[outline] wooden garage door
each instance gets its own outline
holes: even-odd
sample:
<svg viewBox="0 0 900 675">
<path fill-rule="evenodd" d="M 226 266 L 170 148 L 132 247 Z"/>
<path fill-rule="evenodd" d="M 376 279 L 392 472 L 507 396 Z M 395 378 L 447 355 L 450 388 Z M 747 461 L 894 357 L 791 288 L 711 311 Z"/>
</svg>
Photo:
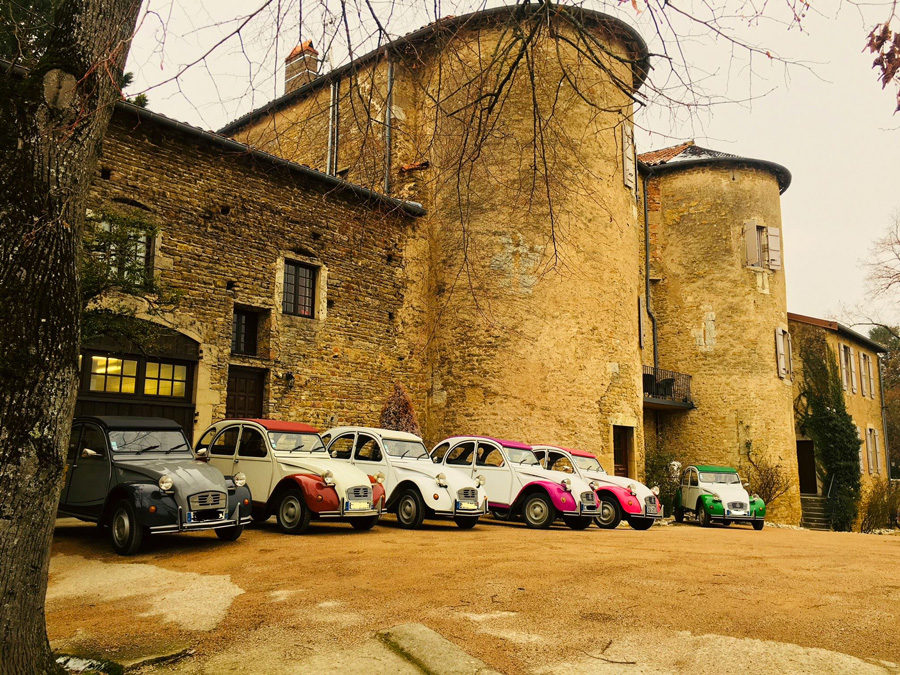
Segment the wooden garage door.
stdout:
<svg viewBox="0 0 900 675">
<path fill-rule="evenodd" d="M 226 418 L 263 418 L 263 399 L 266 370 L 229 366 L 229 372 L 226 405 Z"/>
</svg>

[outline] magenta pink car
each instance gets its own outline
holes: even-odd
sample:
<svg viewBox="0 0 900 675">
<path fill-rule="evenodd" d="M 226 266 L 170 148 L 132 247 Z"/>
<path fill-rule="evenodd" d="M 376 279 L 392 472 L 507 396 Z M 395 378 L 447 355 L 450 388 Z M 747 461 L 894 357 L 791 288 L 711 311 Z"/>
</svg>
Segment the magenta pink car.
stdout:
<svg viewBox="0 0 900 675">
<path fill-rule="evenodd" d="M 561 476 L 559 472 L 550 471 L 543 468 L 529 444 L 478 436 L 459 436 L 446 439 L 436 446 L 431 453 L 433 462 L 470 473 L 477 482 L 483 484 L 488 499 L 490 511 L 494 517 L 502 519 L 523 518 L 530 528 L 547 528 L 559 517 L 572 529 L 586 529 L 598 514 L 600 505 L 592 487 L 576 474 Z"/>
</svg>

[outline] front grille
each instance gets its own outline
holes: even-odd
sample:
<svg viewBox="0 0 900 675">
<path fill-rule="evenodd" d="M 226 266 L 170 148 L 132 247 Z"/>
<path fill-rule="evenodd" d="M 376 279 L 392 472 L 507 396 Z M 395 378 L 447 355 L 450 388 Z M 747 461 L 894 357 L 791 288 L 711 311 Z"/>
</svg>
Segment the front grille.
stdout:
<svg viewBox="0 0 900 675">
<path fill-rule="evenodd" d="M 748 504 L 741 502 L 729 502 L 726 507 L 731 510 L 747 510 Z"/>
<path fill-rule="evenodd" d="M 458 490 L 458 501 L 473 501 L 477 502 L 478 492 L 476 488 L 469 487 Z"/>
<path fill-rule="evenodd" d="M 360 500 L 371 501 L 372 497 L 372 490 L 371 486 L 355 486 L 347 489 L 346 496 L 347 500 L 351 500 L 355 501 Z"/>
<path fill-rule="evenodd" d="M 190 510 L 194 511 L 202 509 L 213 509 L 224 508 L 226 504 L 227 498 L 224 492 L 211 491 L 196 494 L 189 497 L 188 502 Z"/>
<path fill-rule="evenodd" d="M 596 507 L 596 498 L 593 492 L 587 491 L 582 493 L 580 498 L 583 505 L 589 507 Z"/>
</svg>

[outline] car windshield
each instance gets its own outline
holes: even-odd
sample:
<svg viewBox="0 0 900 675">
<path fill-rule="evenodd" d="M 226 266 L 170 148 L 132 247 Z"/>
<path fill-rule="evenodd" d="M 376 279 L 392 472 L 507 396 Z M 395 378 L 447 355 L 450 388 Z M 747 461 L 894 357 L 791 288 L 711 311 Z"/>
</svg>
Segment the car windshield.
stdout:
<svg viewBox="0 0 900 675">
<path fill-rule="evenodd" d="M 530 449 L 525 449 L 505 447 L 504 449 L 511 463 L 521 465 L 530 466 L 541 465 L 535 454 Z"/>
<path fill-rule="evenodd" d="M 113 453 L 162 453 L 167 454 L 176 453 L 189 453 L 190 449 L 183 433 L 177 430 L 110 430 L 109 436 Z"/>
<path fill-rule="evenodd" d="M 700 482 L 705 483 L 730 484 L 738 484 L 741 482 L 738 474 L 734 473 L 706 472 L 700 472 Z"/>
<path fill-rule="evenodd" d="M 274 451 L 287 453 L 296 452 L 324 452 L 325 448 L 321 438 L 318 434 L 312 433 L 280 432 L 268 431 L 268 437 Z"/>
<path fill-rule="evenodd" d="M 390 439 L 383 439 L 383 444 L 388 454 L 393 457 L 412 459 L 429 459 L 428 452 L 421 441 Z"/>
<path fill-rule="evenodd" d="M 574 461 L 578 468 L 582 470 L 602 473 L 606 473 L 602 466 L 596 458 L 592 457 L 587 457 L 572 455 Z"/>
</svg>

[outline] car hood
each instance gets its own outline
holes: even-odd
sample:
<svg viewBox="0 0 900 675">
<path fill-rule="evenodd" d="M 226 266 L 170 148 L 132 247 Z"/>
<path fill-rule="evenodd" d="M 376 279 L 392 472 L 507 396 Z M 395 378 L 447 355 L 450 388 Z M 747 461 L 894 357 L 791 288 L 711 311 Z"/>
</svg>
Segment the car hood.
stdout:
<svg viewBox="0 0 900 675">
<path fill-rule="evenodd" d="M 592 491 L 587 482 L 576 474 L 571 474 L 558 471 L 553 471 L 537 466 L 522 466 L 512 465 L 513 470 L 523 485 L 534 480 L 546 480 L 560 485 L 563 478 L 568 478 L 571 482 L 571 489 L 573 493 L 580 493 L 586 491 Z"/>
<path fill-rule="evenodd" d="M 206 462 L 189 459 L 141 458 L 133 460 L 119 461 L 114 463 L 122 476 L 123 481 L 135 480 L 141 477 L 156 482 L 164 475 L 169 475 L 173 481 L 173 489 L 177 494 L 186 496 L 205 491 L 214 491 L 227 492 L 224 476 L 220 471 Z"/>
<path fill-rule="evenodd" d="M 739 484 L 734 485 L 714 484 L 701 484 L 701 487 L 710 492 L 718 495 L 723 502 L 741 501 L 739 502 L 749 503 L 749 496 L 746 490 Z"/>
<path fill-rule="evenodd" d="M 346 462 L 332 459 L 322 452 L 321 456 L 304 453 L 296 453 L 288 456 L 278 455 L 277 459 L 284 476 L 296 473 L 310 473 L 320 476 L 327 470 L 332 472 L 334 482 L 339 494 L 343 494 L 347 488 L 364 485 L 372 485 L 367 473 Z"/>
<path fill-rule="evenodd" d="M 434 463 L 429 460 L 392 459 L 391 464 L 399 477 L 420 475 L 433 479 L 440 473 L 444 473 L 449 488 L 455 491 L 465 487 L 475 487 L 475 481 L 468 473 L 461 470 Z"/>
<path fill-rule="evenodd" d="M 652 491 L 645 485 L 632 478 L 612 475 L 605 472 L 581 471 L 581 475 L 587 480 L 597 482 L 602 486 L 603 484 L 612 485 L 624 488 L 633 487 L 635 494 L 640 500 L 644 500 L 648 496 L 653 495 Z"/>
</svg>

